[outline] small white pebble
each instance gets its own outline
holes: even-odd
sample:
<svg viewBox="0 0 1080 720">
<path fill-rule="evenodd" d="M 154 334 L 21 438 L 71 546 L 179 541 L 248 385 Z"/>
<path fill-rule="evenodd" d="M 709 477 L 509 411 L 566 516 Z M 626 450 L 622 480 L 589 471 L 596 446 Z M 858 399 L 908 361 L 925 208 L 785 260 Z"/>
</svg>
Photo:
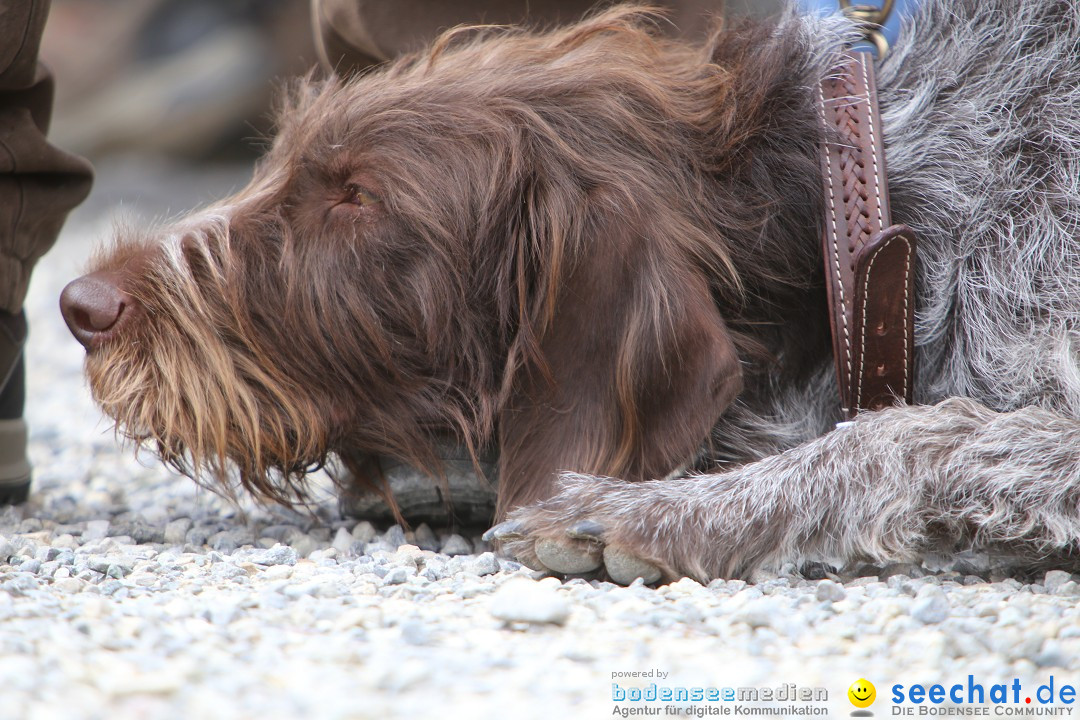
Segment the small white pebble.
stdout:
<svg viewBox="0 0 1080 720">
<path fill-rule="evenodd" d="M 921 587 L 911 607 L 911 616 L 925 624 L 933 624 L 942 622 L 949 616 L 951 608 L 949 601 L 942 589 L 938 585 L 928 585 Z"/>
<path fill-rule="evenodd" d="M 570 615 L 570 606 L 566 598 L 549 585 L 523 578 L 514 578 L 502 584 L 492 597 L 489 606 L 489 611 L 492 616 L 507 623 L 518 622 L 541 624 L 564 624 Z"/>
</svg>

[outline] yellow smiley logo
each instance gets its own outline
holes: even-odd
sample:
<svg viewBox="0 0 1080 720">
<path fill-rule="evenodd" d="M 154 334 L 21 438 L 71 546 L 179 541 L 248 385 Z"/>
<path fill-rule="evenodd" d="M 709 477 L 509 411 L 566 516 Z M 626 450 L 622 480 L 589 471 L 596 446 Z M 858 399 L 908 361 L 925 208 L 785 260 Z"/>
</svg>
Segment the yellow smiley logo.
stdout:
<svg viewBox="0 0 1080 720">
<path fill-rule="evenodd" d="M 876 690 L 873 684 L 864 679 L 859 679 L 848 688 L 848 696 L 851 703 L 856 707 L 861 708 L 865 708 L 871 705 L 876 698 Z"/>
</svg>

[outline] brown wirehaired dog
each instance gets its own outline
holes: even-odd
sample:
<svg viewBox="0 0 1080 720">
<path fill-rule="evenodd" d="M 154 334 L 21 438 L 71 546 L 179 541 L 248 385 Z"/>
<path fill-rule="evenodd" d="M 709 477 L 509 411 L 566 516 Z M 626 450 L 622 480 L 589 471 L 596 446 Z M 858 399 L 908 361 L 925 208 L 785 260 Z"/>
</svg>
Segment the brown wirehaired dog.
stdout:
<svg viewBox="0 0 1080 720">
<path fill-rule="evenodd" d="M 603 568 L 615 579 L 745 574 L 764 563 L 791 560 L 908 559 L 929 548 L 1003 547 L 1040 558 L 1071 551 L 1079 534 L 1080 460 L 1072 449 L 1077 375 L 1067 361 L 1022 369 L 1046 354 L 1035 337 L 1071 337 L 1074 276 L 1069 190 L 1045 191 L 1049 157 L 1080 159 L 1063 124 L 1080 100 L 1080 62 L 1057 37 L 1080 37 L 1065 5 L 1012 0 L 948 3 L 926 0 L 919 36 L 908 33 L 878 73 L 895 217 L 921 234 L 917 402 L 934 405 L 863 414 L 850 428 L 829 433 L 840 416 L 831 355 L 818 233 L 823 211 L 816 90 L 852 37 L 853 27 L 842 19 L 798 18 L 715 31 L 703 46 L 662 39 L 649 12 L 617 8 L 565 29 L 536 34 L 512 29 L 467 29 L 448 33 L 429 51 L 356 78 L 300 82 L 281 111 L 279 133 L 248 187 L 219 204 L 151 234 L 128 233 L 63 294 L 64 317 L 88 350 L 87 369 L 94 396 L 125 434 L 185 473 L 286 503 L 302 498 L 304 473 L 337 455 L 356 482 L 372 481 L 372 458 L 386 455 L 437 471 L 435 439 L 449 434 L 473 451 L 498 448 L 499 490 L 495 538 L 528 563 L 568 573 Z M 1024 293 L 1030 317 L 997 299 Z M 1042 122 L 1052 153 L 1024 134 Z M 1015 60 L 1017 47 L 1032 48 L 1030 63 Z"/>
<path fill-rule="evenodd" d="M 132 439 L 154 442 L 162 457 L 184 472 L 225 481 L 234 465 L 243 487 L 278 501 L 297 500 L 304 473 L 334 453 L 359 477 L 369 456 L 386 454 L 431 467 L 433 435 L 448 431 L 472 448 L 499 445 L 499 514 L 550 495 L 556 472 L 570 470 L 639 479 L 663 477 L 695 458 L 717 418 L 743 386 L 737 347 L 751 347 L 740 329 L 749 319 L 742 301 L 748 288 L 808 280 L 812 256 L 798 268 L 755 247 L 757 237 L 795 233 L 818 202 L 812 174 L 814 118 L 806 117 L 804 141 L 755 161 L 754 147 L 770 141 L 769 121 L 798 89 L 769 87 L 793 58 L 760 45 L 766 34 L 721 35 L 710 49 L 673 44 L 650 34 L 651 16 L 622 9 L 544 36 L 509 30 L 462 31 L 445 36 L 432 51 L 354 80 L 305 81 L 293 89 L 281 113 L 277 137 L 249 186 L 230 199 L 150 236 L 124 236 L 67 295 L 67 318 L 88 348 L 87 369 L 95 398 Z M 807 177 L 788 199 L 752 187 L 751 172 L 798 172 Z M 739 80 L 748 52 L 776 77 Z M 800 214 L 775 212 L 794 200 Z M 96 293 L 104 307 L 79 301 Z"/>
</svg>

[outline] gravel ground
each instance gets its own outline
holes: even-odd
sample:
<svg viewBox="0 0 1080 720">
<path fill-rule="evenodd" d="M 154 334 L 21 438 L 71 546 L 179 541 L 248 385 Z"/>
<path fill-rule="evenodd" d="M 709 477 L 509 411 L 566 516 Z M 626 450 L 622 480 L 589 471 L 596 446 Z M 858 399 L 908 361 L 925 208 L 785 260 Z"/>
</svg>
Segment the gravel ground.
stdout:
<svg viewBox="0 0 1080 720">
<path fill-rule="evenodd" d="M 55 305 L 60 288 L 82 267 L 92 245 L 107 238 L 119 203 L 137 214 L 160 215 L 213 195 L 243 180 L 243 171 L 198 172 L 131 161 L 101 166 L 96 194 L 76 215 L 35 276 L 28 307 L 32 324 L 28 414 L 36 475 L 34 496 L 25 506 L 0 510 L 0 718 L 366 718 L 443 716 L 449 718 L 607 717 L 631 703 L 613 701 L 613 686 L 777 687 L 788 683 L 828 689 L 822 713 L 846 717 L 852 710 L 845 691 L 859 677 L 877 683 L 879 699 L 872 709 L 885 716 L 892 684 L 965 682 L 969 673 L 985 686 L 1018 678 L 1029 694 L 1054 675 L 1057 683 L 1074 683 L 1080 656 L 1079 578 L 1053 571 L 1034 583 L 901 566 L 820 581 L 789 575 L 763 576 L 754 583 L 716 581 L 706 588 L 688 579 L 659 589 L 540 577 L 489 552 L 478 538 L 441 534 L 424 526 L 408 533 L 340 517 L 327 490 L 310 514 L 229 503 L 121 447 L 90 401 L 81 374 L 82 349 L 68 336 Z M 613 674 L 652 671 L 665 674 L 628 679 Z M 725 703 L 691 703 L 705 713 Z"/>
</svg>

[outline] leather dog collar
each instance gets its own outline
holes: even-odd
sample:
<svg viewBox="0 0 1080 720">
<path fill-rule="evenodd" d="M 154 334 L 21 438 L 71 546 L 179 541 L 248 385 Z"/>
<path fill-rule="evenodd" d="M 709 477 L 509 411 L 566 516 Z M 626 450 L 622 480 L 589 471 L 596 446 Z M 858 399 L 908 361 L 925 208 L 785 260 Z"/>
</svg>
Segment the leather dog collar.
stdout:
<svg viewBox="0 0 1080 720">
<path fill-rule="evenodd" d="M 916 237 L 907 225 L 891 225 L 881 123 L 872 60 L 868 52 L 846 52 L 839 67 L 819 87 L 819 111 L 823 134 L 820 150 L 826 205 L 822 236 L 834 353 L 842 405 L 848 419 L 862 409 L 876 410 L 894 404 L 897 399 L 912 402 L 914 355 L 914 281 Z"/>
</svg>

